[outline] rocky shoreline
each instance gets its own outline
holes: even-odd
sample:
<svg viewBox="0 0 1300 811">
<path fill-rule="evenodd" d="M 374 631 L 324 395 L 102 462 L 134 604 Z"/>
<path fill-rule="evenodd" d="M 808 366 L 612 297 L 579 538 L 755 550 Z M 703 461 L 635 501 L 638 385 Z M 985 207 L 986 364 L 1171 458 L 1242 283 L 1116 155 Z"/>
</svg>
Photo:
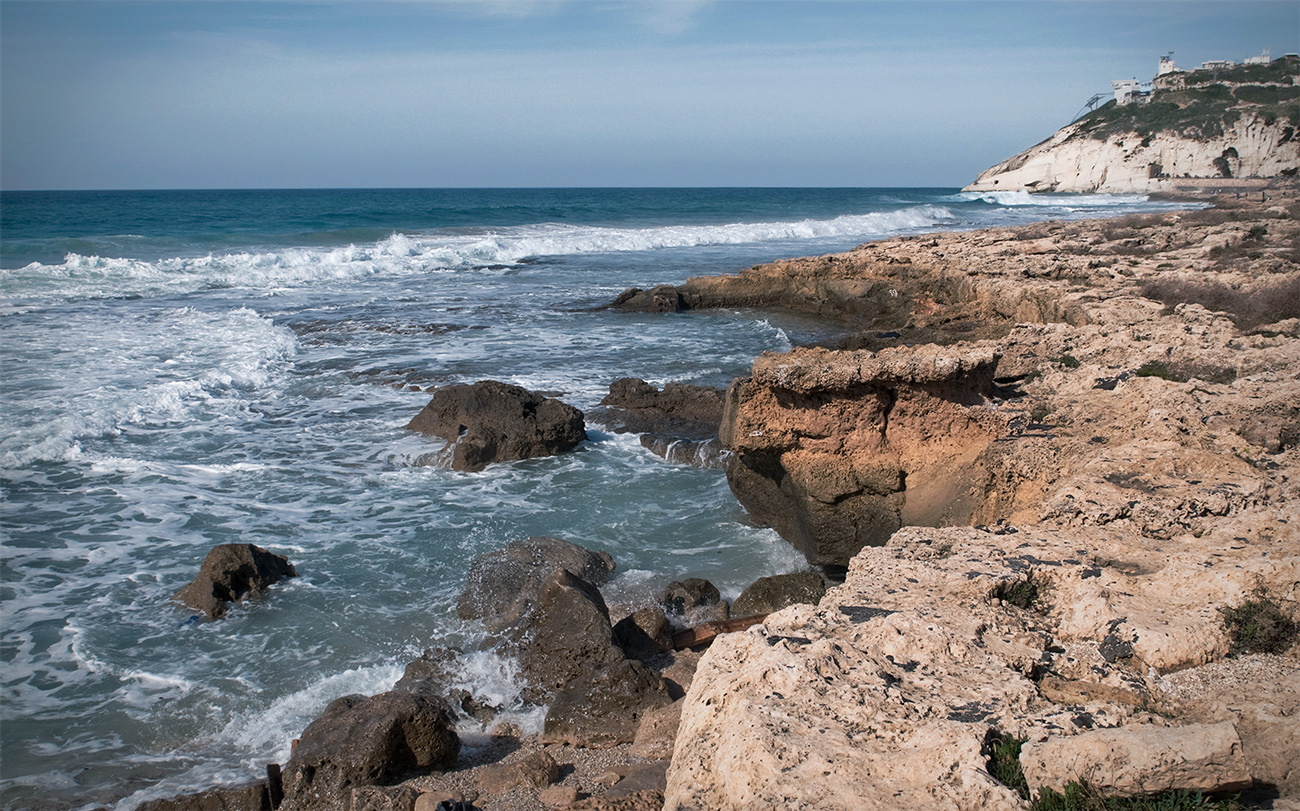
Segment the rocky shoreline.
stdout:
<svg viewBox="0 0 1300 811">
<path fill-rule="evenodd" d="M 1224 621 L 1250 605 L 1267 605 L 1296 618 L 1300 583 L 1300 204 L 1292 187 L 1262 201 L 1223 198 L 1211 209 L 889 239 L 834 255 L 784 261 L 619 296 L 614 308 L 662 313 L 717 307 L 785 308 L 839 320 L 847 333 L 836 345 L 764 355 L 724 396 L 620 381 L 610 398 L 634 432 L 662 431 L 663 444 L 709 442 L 696 419 L 669 421 L 637 411 L 668 405 L 718 417 L 731 490 L 756 520 L 770 525 L 838 583 L 818 601 L 784 607 L 745 630 L 722 634 L 702 653 L 669 651 L 659 617 L 605 607 L 597 588 L 603 564 L 590 558 L 555 568 L 558 551 L 535 557 L 527 579 L 479 574 L 535 601 L 503 612 L 501 595 L 464 609 L 535 661 L 537 700 L 553 702 L 594 673 L 636 672 L 568 696 L 581 732 L 522 736 L 508 725 L 462 742 L 459 757 L 402 766 L 431 771 L 392 785 L 397 773 L 284 807 L 365 809 L 722 808 L 1029 808 L 1028 795 L 1080 782 L 1114 796 L 1171 790 L 1241 792 L 1246 807 L 1300 809 L 1300 655 L 1293 630 L 1267 652 L 1252 652 Z M 629 703 L 622 717 L 583 715 L 587 690 L 614 694 L 636 681 L 655 699 Z M 147 808 L 254 808 L 252 793 L 209 792 Z M 1021 785 L 993 772 L 994 751 L 1015 742 Z M 407 689 L 440 702 L 435 655 Z M 590 633 L 540 655 L 536 642 L 566 639 L 575 625 Z M 559 672 L 578 647 L 598 668 Z M 654 646 L 636 652 L 629 620 Z M 540 604 L 562 623 L 537 626 Z"/>
</svg>

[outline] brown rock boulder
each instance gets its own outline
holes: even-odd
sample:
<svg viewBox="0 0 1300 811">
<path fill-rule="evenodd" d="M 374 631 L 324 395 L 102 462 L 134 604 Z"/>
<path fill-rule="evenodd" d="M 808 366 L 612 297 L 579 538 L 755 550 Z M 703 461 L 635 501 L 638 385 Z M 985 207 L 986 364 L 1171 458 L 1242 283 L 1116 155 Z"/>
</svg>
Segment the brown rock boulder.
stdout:
<svg viewBox="0 0 1300 811">
<path fill-rule="evenodd" d="M 530 612 L 503 632 L 509 648 L 517 656 L 522 676 L 530 688 L 524 692 L 530 699 L 542 700 L 596 668 L 617 663 L 624 659 L 624 653 L 615 643 L 607 607 L 595 586 L 562 568 L 552 574 L 539 591 L 536 604 Z"/>
<path fill-rule="evenodd" d="M 801 572 L 760 578 L 742 592 L 731 607 L 732 616 L 739 617 L 765 615 L 797 603 L 816 604 L 826 592 L 825 580 L 821 575 L 811 572 Z"/>
<path fill-rule="evenodd" d="M 628 657 L 644 661 L 672 649 L 672 628 L 663 609 L 658 607 L 653 607 L 640 610 L 620 620 L 613 628 L 615 640 Z"/>
<path fill-rule="evenodd" d="M 669 706 L 673 702 L 663 681 L 654 671 L 637 661 L 626 660 L 591 671 L 577 678 L 556 695 L 546 716 L 543 740 L 549 743 L 565 743 L 581 747 L 603 748 L 633 742 L 645 712 Z"/>
<path fill-rule="evenodd" d="M 287 810 L 344 808 L 351 788 L 392 783 L 409 773 L 453 767 L 461 748 L 449 709 L 438 700 L 426 694 L 395 690 L 370 697 L 354 695 L 336 699 L 304 730 L 284 773 Z"/>
<path fill-rule="evenodd" d="M 265 588 L 283 579 L 297 576 L 296 570 L 286 558 L 252 544 L 222 544 L 212 548 L 205 557 L 197 577 L 174 594 L 173 598 L 203 612 L 211 619 L 220 619 L 227 614 L 230 602 L 241 601 L 246 597 L 260 599 Z"/>
<path fill-rule="evenodd" d="M 558 454 L 570 450 L 587 438 L 582 412 L 558 400 L 516 386 L 495 381 L 481 381 L 473 384 L 457 384 L 438 389 L 429 403 L 406 427 L 424 434 L 437 436 L 448 440 L 451 453 L 451 468 L 463 471 L 478 471 L 495 462 L 513 461 Z"/>
<path fill-rule="evenodd" d="M 490 796 L 499 795 L 520 786 L 536 789 L 543 788 L 561 780 L 561 769 L 551 755 L 544 751 L 536 751 L 527 753 L 515 759 L 487 767 L 476 775 L 475 780 L 481 790 Z"/>
</svg>

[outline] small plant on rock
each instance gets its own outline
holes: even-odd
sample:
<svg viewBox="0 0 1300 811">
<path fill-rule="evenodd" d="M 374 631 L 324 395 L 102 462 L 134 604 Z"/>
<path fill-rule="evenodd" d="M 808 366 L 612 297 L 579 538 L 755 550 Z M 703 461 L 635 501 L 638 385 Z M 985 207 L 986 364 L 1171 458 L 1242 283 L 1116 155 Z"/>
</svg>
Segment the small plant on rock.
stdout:
<svg viewBox="0 0 1300 811">
<path fill-rule="evenodd" d="M 1224 626 L 1231 640 L 1229 655 L 1234 656 L 1253 653 L 1281 653 L 1289 649 L 1300 637 L 1300 625 L 1262 588 L 1257 588 L 1253 595 L 1239 606 L 1220 608 Z"/>
</svg>

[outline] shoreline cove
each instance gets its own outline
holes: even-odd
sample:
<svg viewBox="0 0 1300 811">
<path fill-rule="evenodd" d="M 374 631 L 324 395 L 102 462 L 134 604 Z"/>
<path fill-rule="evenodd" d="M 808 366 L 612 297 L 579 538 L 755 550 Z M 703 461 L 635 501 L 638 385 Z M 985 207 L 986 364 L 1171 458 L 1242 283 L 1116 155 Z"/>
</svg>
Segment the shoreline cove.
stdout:
<svg viewBox="0 0 1300 811">
<path fill-rule="evenodd" d="M 728 368 L 747 367 L 722 396 L 721 449 L 700 466 L 623 461 L 629 475 L 659 482 L 676 473 L 703 483 L 692 498 L 749 515 L 740 544 L 760 537 L 770 564 L 750 564 L 745 582 L 720 584 L 730 601 L 755 577 L 814 568 L 834 581 L 821 601 L 782 608 L 750 628 L 717 636 L 705 650 L 646 655 L 648 667 L 667 683 L 671 700 L 636 718 L 636 742 L 586 748 L 542 733 L 545 711 L 513 695 L 496 695 L 499 717 L 475 722 L 460 703 L 461 756 L 452 768 L 313 802 L 290 796 L 286 808 L 418 811 L 459 798 L 479 809 L 667 809 L 888 807 L 1029 808 L 1023 797 L 988 774 L 990 740 L 1022 737 L 1031 790 L 1082 778 L 1119 792 L 1167 779 L 1152 772 L 1124 775 L 1102 750 L 1161 746 L 1134 735 L 1190 728 L 1224 744 L 1206 757 L 1227 765 L 1219 782 L 1195 790 L 1247 791 L 1245 808 L 1299 808 L 1300 649 L 1230 657 L 1222 612 L 1264 593 L 1295 617 L 1300 600 L 1300 529 L 1293 517 L 1300 463 L 1300 263 L 1300 197 L 1295 186 L 1274 185 L 1260 202 L 1223 195 L 1213 205 L 1123 215 L 882 237 L 854 248 L 619 293 L 609 283 L 581 297 L 612 329 L 653 329 L 667 319 L 715 319 L 780 336 L 751 363 L 684 355 L 647 379 L 722 390 Z M 591 456 L 687 439 L 620 434 L 605 414 L 589 442 L 550 461 L 529 460 L 466 476 L 460 487 L 509 502 L 559 476 L 598 486 Z M 375 361 L 374 379 L 389 390 L 370 418 L 393 423 L 416 416 L 411 405 L 459 377 L 415 370 L 421 336 L 473 336 L 478 325 L 414 319 L 393 324 L 412 372 Z M 246 363 L 232 379 L 203 385 L 209 404 L 223 408 L 215 390 L 251 391 L 286 373 L 290 337 L 377 330 L 339 320 L 264 319 L 250 311 L 233 329 L 264 330 L 279 347 Z M 476 648 L 484 631 L 468 623 L 412 640 L 405 658 L 441 635 L 462 652 L 448 684 L 476 700 L 517 678 L 512 660 Z M 647 608 L 669 579 L 623 549 L 609 550 L 620 575 L 601 602 L 611 627 Z M 390 477 L 463 475 L 426 469 L 432 444 L 404 438 Z M 501 542 L 470 546 L 436 565 L 459 588 L 474 556 L 501 548 Z M 148 811 L 208 807 L 200 797 L 161 800 L 142 785 L 136 795 Z M 590 414 L 608 381 L 573 380 L 578 405 Z M 393 684 L 404 657 L 385 652 L 382 667 L 356 684 Z M 285 460 L 221 459 L 214 480 Z M 495 526 L 500 539 L 548 533 L 545 515 L 526 530 Z M 270 600 L 321 586 L 308 580 L 270 589 Z M 280 546 L 305 573 L 317 552 Z M 266 608 L 249 602 L 235 622 L 253 622 Z M 292 424 L 291 410 L 257 418 Z M 456 596 L 443 585 L 436 602 L 449 607 Z M 221 808 L 245 808 L 232 793 Z"/>
</svg>

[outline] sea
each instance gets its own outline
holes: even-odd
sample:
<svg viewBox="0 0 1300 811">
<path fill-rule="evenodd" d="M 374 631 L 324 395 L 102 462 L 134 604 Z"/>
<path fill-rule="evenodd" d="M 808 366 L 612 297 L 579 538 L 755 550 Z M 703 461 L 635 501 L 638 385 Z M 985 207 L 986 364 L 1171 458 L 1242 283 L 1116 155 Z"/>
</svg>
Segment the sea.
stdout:
<svg viewBox="0 0 1300 811">
<path fill-rule="evenodd" d="M 545 710 L 522 703 L 513 671 L 453 609 L 470 562 L 478 555 L 535 535 L 557 536 L 612 554 L 619 574 L 603 591 L 610 604 L 634 604 L 675 578 L 703 576 L 732 598 L 759 576 L 800 570 L 805 561 L 771 531 L 749 521 L 718 470 L 664 462 L 630 436 L 589 419 L 590 439 L 572 453 L 458 473 L 440 465 L 442 443 L 403 429 L 439 385 L 492 379 L 543 391 L 590 413 L 618 377 L 725 387 L 761 353 L 834 338 L 843 328 L 796 314 L 742 310 L 633 315 L 603 308 L 624 289 L 735 271 L 774 259 L 841 251 L 881 237 L 1163 210 L 1174 206 L 1138 195 L 964 194 L 953 188 L 684 189 L 680 188 L 5 192 L 0 196 L 0 613 L 0 784 L 4 809 L 133 808 L 145 800 L 256 778 L 288 758 L 291 741 L 336 696 L 386 691 L 427 647 L 457 650 L 457 682 L 527 730 L 538 730 Z M 289 557 L 300 575 L 214 622 L 171 600 L 216 543 L 253 543 Z M 467 720 L 461 730 L 469 747 L 483 731 Z"/>
</svg>

